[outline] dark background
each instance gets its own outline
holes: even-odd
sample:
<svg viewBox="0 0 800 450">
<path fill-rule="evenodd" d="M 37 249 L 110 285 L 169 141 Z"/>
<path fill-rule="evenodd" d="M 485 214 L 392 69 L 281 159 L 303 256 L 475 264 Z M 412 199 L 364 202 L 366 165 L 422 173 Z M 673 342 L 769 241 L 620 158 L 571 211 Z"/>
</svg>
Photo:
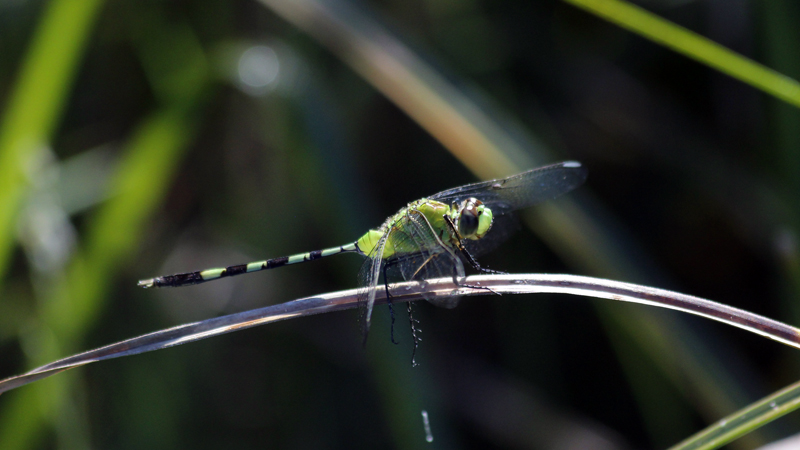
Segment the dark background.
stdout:
<svg viewBox="0 0 800 450">
<path fill-rule="evenodd" d="M 361 259 L 348 255 L 178 290 L 144 291 L 135 286 L 139 278 L 293 254 L 350 242 L 413 199 L 477 180 L 467 166 L 318 41 L 256 1 L 144 1 L 108 1 L 100 7 L 41 162 L 32 173 L 13 241 L 18 241 L 0 287 L 0 377 L 10 376 L 55 359 L 162 328 L 354 286 Z M 728 326 L 650 307 L 559 295 L 472 297 L 453 310 L 416 305 L 423 341 L 413 370 L 406 316 L 399 314 L 397 347 L 389 342 L 387 309 L 377 308 L 367 349 L 361 349 L 356 311 L 292 320 L 156 352 L 92 365 L 0 396 L 0 448 L 664 448 L 795 380 L 799 366 L 793 349 Z M 568 197 L 584 213 L 598 234 L 559 236 L 586 243 L 575 252 L 525 229 L 480 262 L 512 273 L 547 272 L 602 276 L 696 295 L 793 324 L 800 324 L 797 225 L 800 184 L 800 116 L 796 109 L 750 87 L 567 4 L 548 0 L 381 0 L 359 5 L 501 123 L 550 149 L 526 149 L 541 164 L 574 158 L 589 167 L 588 183 Z M 788 0 L 651 1 L 642 7 L 789 76 L 800 77 L 800 6 Z M 147 156 L 154 173 L 169 166 L 164 184 L 155 186 L 144 176 L 132 185 L 156 199 L 135 233 L 124 224 L 106 224 L 106 239 L 92 238 L 101 210 L 117 197 L 112 178 L 150 121 L 174 112 L 181 126 L 155 139 L 182 138 L 179 152 Z M 0 103 L 8 106 L 47 2 L 11 1 L 0 5 Z M 236 68 L 243 55 L 254 48 L 279 67 L 277 79 L 263 88 L 244 87 Z M 795 413 L 736 443 L 734 448 L 752 448 L 800 429 Z M 87 303 L 57 293 L 82 270 L 95 300 Z M 93 267 L 81 257 L 128 238 L 131 248 Z M 420 410 L 429 411 L 435 441 L 425 443 Z M 56 324 L 79 312 L 85 316 L 74 329 Z M 65 303 L 58 313 L 41 314 L 57 296 Z"/>
</svg>

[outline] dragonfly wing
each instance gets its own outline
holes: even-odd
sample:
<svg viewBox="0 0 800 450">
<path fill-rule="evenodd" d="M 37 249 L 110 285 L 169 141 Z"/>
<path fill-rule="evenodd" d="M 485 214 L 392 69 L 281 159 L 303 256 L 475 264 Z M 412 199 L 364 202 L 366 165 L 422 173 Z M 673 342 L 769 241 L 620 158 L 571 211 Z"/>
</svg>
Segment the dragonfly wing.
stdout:
<svg viewBox="0 0 800 450">
<path fill-rule="evenodd" d="M 456 281 L 464 278 L 465 274 L 463 264 L 457 253 L 449 244 L 447 240 L 443 241 L 427 221 L 424 215 L 410 211 L 403 226 L 394 230 L 391 238 L 393 243 L 401 248 L 413 248 L 414 251 L 393 258 L 387 262 L 387 274 L 391 281 L 401 278 L 407 281 L 423 281 L 428 279 L 453 277 Z M 455 298 L 426 297 L 427 300 L 438 306 L 454 307 L 457 302 Z"/>
<path fill-rule="evenodd" d="M 373 309 L 382 267 L 385 262 L 383 258 L 384 251 L 389 233 L 384 234 L 363 264 L 359 274 L 359 281 L 360 291 L 358 297 L 363 340 L 365 344 L 371 323 L 371 317 Z"/>
<path fill-rule="evenodd" d="M 514 210 L 528 207 L 540 202 L 553 199 L 578 187 L 585 181 L 587 174 L 586 168 L 577 162 L 568 161 L 534 169 L 502 179 L 475 183 L 443 191 L 433 195 L 430 199 L 450 204 L 454 202 L 458 203 L 470 197 L 474 197 L 480 200 L 489 207 L 496 216 L 508 213 Z"/>
<path fill-rule="evenodd" d="M 570 191 L 581 185 L 586 180 L 587 170 L 580 163 L 568 161 L 538 168 L 502 179 L 475 183 L 443 191 L 428 198 L 449 204 L 459 203 L 468 198 L 474 197 L 482 201 L 492 212 L 494 217 L 491 229 L 484 237 L 478 240 L 464 240 L 463 245 L 472 256 L 478 256 L 493 250 L 510 237 L 519 227 L 519 223 L 512 211 L 528 207 L 543 201 L 550 200 Z"/>
<path fill-rule="evenodd" d="M 421 212 L 411 209 L 396 222 L 383 224 L 385 232 L 362 266 L 359 275 L 359 305 L 361 309 L 362 331 L 365 343 L 369 331 L 376 295 L 386 284 L 402 280 L 423 282 L 428 279 L 447 277 L 452 277 L 457 281 L 465 276 L 463 262 L 449 243 L 449 237 L 442 239 Z M 441 298 L 425 297 L 436 306 L 454 307 L 457 302 L 457 297 Z M 388 258 L 383 258 L 388 245 L 394 249 L 395 254 Z M 381 272 L 385 273 L 384 283 L 380 283 Z"/>
</svg>

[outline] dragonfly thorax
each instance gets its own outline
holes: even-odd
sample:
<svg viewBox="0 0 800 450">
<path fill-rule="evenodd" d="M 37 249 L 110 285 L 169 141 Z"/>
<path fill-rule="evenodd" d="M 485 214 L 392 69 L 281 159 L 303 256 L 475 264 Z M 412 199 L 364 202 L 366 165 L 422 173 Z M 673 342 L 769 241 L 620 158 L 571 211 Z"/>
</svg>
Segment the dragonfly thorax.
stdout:
<svg viewBox="0 0 800 450">
<path fill-rule="evenodd" d="M 475 240 L 482 238 L 490 230 L 493 220 L 493 215 L 491 209 L 487 207 L 479 200 L 473 197 L 470 197 L 459 204 L 452 205 L 451 211 L 456 214 L 453 218 L 461 238 Z"/>
<path fill-rule="evenodd" d="M 493 218 L 492 211 L 476 198 L 471 197 L 459 203 L 448 204 L 430 199 L 423 199 L 410 203 L 389 219 L 378 229 L 371 230 L 361 237 L 355 244 L 357 251 L 367 256 L 386 259 L 420 252 L 420 244 L 427 251 L 439 246 L 449 247 L 458 245 L 458 241 L 465 239 L 476 240 L 481 238 L 491 229 Z"/>
</svg>

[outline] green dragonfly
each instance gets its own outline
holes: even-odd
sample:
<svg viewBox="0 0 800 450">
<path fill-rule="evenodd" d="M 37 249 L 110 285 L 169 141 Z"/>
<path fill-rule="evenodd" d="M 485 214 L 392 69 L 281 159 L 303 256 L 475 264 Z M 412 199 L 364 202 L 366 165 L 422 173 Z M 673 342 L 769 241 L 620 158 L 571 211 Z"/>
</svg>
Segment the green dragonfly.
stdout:
<svg viewBox="0 0 800 450">
<path fill-rule="evenodd" d="M 411 202 L 388 219 L 378 228 L 370 230 L 356 241 L 342 246 L 244 264 L 157 277 L 139 282 L 139 286 L 146 288 L 193 285 L 217 279 L 305 262 L 343 253 L 357 253 L 367 258 L 359 274 L 359 303 L 362 307 L 362 332 L 365 340 L 370 327 L 370 321 L 378 289 L 384 288 L 390 306 L 389 283 L 401 279 L 408 281 L 452 277 L 456 285 L 464 286 L 462 281 L 465 277 L 464 260 L 478 272 L 496 272 L 481 267 L 474 257 L 492 249 L 508 237 L 515 227 L 512 212 L 558 196 L 574 189 L 585 181 L 587 171 L 579 162 L 569 161 L 530 170 L 506 178 L 470 184 L 448 190 Z M 439 306 L 454 307 L 457 298 L 431 300 Z M 383 275 L 383 286 L 378 282 Z"/>
</svg>

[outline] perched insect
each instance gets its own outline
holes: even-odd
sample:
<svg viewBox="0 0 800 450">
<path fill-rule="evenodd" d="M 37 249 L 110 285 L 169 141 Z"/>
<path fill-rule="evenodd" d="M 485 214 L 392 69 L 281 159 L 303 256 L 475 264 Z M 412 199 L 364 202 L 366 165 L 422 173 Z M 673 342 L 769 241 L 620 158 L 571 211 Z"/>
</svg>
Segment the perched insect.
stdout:
<svg viewBox="0 0 800 450">
<path fill-rule="evenodd" d="M 388 282 L 399 279 L 410 281 L 452 276 L 456 284 L 465 277 L 463 260 L 480 272 L 493 272 L 481 267 L 473 256 L 491 249 L 509 236 L 509 229 L 515 221 L 507 220 L 513 211 L 559 196 L 576 188 L 586 180 L 586 169 L 578 162 L 568 161 L 531 170 L 505 178 L 471 184 L 443 191 L 410 203 L 388 219 L 378 228 L 370 230 L 356 241 L 342 246 L 244 264 L 158 277 L 138 282 L 141 287 L 175 287 L 202 283 L 207 281 L 304 262 L 343 253 L 358 253 L 366 258 L 359 275 L 360 286 L 359 303 L 363 306 L 362 325 L 364 340 L 368 332 L 377 289 L 384 288 L 389 299 Z M 454 306 L 456 299 L 439 299 L 434 302 L 441 306 Z M 382 274 L 384 279 L 383 286 L 378 285 Z"/>
</svg>

